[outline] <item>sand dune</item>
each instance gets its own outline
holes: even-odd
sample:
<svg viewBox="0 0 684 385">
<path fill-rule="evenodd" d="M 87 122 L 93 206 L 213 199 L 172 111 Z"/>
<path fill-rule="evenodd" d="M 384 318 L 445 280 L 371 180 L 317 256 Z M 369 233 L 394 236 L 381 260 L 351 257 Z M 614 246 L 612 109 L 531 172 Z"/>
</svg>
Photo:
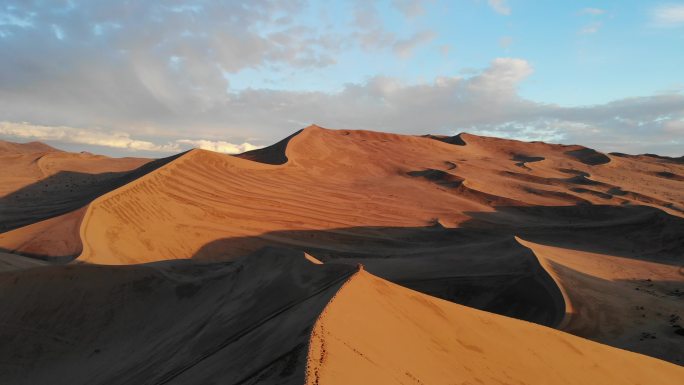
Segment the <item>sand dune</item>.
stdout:
<svg viewBox="0 0 684 385">
<path fill-rule="evenodd" d="M 9 342 L 0 354 L 14 381 L 30 370 L 34 384 L 58 374 L 71 383 L 104 383 L 119 376 L 135 383 L 150 377 L 149 383 L 199 383 L 211 377 L 230 383 L 304 383 L 307 335 L 323 307 L 360 263 L 368 270 L 353 277 L 322 316 L 336 326 L 315 333 L 334 333 L 339 359 L 319 363 L 320 373 L 335 373 L 350 365 L 363 365 L 339 343 L 346 341 L 384 368 L 372 374 L 406 382 L 412 376 L 426 384 L 451 378 L 488 383 L 514 379 L 531 383 L 593 383 L 622 383 L 628 377 L 647 383 L 668 383 L 673 366 L 544 328 L 454 305 L 427 296 L 559 329 L 601 343 L 681 364 L 684 342 L 682 256 L 684 252 L 684 165 L 676 159 L 647 155 L 604 154 L 586 147 L 521 142 L 466 134 L 421 137 L 310 126 L 269 147 L 232 156 L 197 149 L 161 160 L 114 159 L 88 154 L 68 154 L 36 143 L 25 145 L 0 143 L 0 159 L 12 171 L 2 176 L 0 252 L 0 282 L 9 294 L 0 311 L 10 328 L 0 338 Z M 497 371 L 479 353 L 459 344 L 446 326 L 435 326 L 426 341 L 412 341 L 410 337 L 427 331 L 411 329 L 421 324 L 465 322 L 471 332 L 486 338 L 466 342 L 489 354 L 498 339 L 521 351 L 513 358 L 495 354 Z M 361 338 L 342 326 L 354 314 L 365 314 L 393 324 L 404 338 Z M 312 294 L 311 302 L 285 311 L 279 327 L 261 316 L 305 292 Z M 413 346 L 433 363 L 404 362 L 418 355 L 392 356 L 405 342 Z M 551 341 L 547 365 L 554 373 L 536 367 L 523 352 L 544 358 L 544 340 Z M 224 369 L 218 362 L 242 353 L 250 343 L 261 348 Z M 225 328 L 259 325 L 247 341 Z M 374 293 L 379 285 L 388 291 L 363 299 L 350 288 L 359 285 Z M 407 296 L 447 314 L 445 321 L 416 305 Z M 634 367 L 635 375 L 612 373 L 620 365 Z M 219 319 L 233 326 L 221 326 L 211 319 L 218 314 L 233 314 Z M 591 367 L 603 355 L 610 357 L 607 366 Z M 553 357 L 566 355 L 573 358 L 566 366 Z M 27 319 L 39 321 L 25 330 L 18 327 Z M 452 362 L 469 362 L 472 373 Z M 574 377 L 580 368 L 590 370 L 586 377 Z M 131 356 L 107 369 L 104 363 Z M 319 383 L 336 383 L 326 374 Z M 384 280 L 424 293 L 413 293 Z M 132 346 L 145 345 L 134 355 Z M 289 252 L 263 248 L 286 247 Z M 76 369 L 87 361 L 89 370 Z M 588 352 L 580 358 L 573 349 Z M 385 301 L 398 304 L 388 310 Z M 195 333 L 212 337 L 195 339 Z"/>
<path fill-rule="evenodd" d="M 265 153 L 283 149 L 288 160 L 283 164 L 259 163 L 203 151 L 190 152 L 145 177 L 102 196 L 90 205 L 80 232 L 85 246 L 79 261 L 112 264 L 145 262 L 175 258 L 194 258 L 206 260 L 228 260 L 272 244 L 298 248 L 322 260 L 366 264 L 372 273 L 428 294 L 470 306 L 555 327 L 563 320 L 563 296 L 533 255 L 514 240 L 542 227 L 548 230 L 532 239 L 546 245 L 562 241 L 562 246 L 609 254 L 622 253 L 625 249 L 640 250 L 629 257 L 654 256 L 675 263 L 684 249 L 680 194 L 669 184 L 650 184 L 644 194 L 672 204 L 655 204 L 606 193 L 617 187 L 638 190 L 634 179 L 649 179 L 662 163 L 650 159 L 641 169 L 619 157 L 606 163 L 587 160 L 606 156 L 580 147 L 518 142 L 461 134 L 462 146 L 438 140 L 361 131 L 335 131 L 311 126 Z M 579 335 L 675 361 L 680 356 L 660 353 L 661 348 L 637 341 L 626 341 L 624 334 L 599 335 L 571 329 Z M 674 303 L 667 311 L 678 312 L 682 306 Z M 642 208 L 633 204 L 652 204 L 659 209 Z M 665 226 L 653 224 L 653 212 Z M 634 279 L 649 279 L 648 271 Z M 516 164 L 525 159 L 525 170 Z"/>
</svg>

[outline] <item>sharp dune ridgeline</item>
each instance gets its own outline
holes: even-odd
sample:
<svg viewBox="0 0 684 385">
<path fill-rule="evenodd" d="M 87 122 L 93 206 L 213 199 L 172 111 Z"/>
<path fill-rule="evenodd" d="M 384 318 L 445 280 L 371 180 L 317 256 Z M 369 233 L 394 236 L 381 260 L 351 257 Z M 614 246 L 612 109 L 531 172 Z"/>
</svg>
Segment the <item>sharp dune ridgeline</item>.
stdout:
<svg viewBox="0 0 684 385">
<path fill-rule="evenodd" d="M 684 372 L 684 166 L 680 159 L 648 155 L 605 154 L 582 146 L 515 141 L 467 134 L 415 136 L 309 126 L 271 146 L 234 156 L 196 149 L 163 159 L 117 158 L 61 151 L 40 143 L 0 143 L 0 305 L 0 384 L 209 384 L 501 384 L 682 384 Z"/>
</svg>

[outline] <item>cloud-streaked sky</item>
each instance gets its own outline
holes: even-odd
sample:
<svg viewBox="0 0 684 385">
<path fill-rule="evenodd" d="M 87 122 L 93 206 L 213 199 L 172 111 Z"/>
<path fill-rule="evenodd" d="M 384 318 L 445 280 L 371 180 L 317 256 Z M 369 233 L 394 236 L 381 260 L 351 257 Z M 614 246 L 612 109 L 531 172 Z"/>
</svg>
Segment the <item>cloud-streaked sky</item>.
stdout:
<svg viewBox="0 0 684 385">
<path fill-rule="evenodd" d="M 0 1 L 0 139 L 20 141 L 41 140 L 63 148 L 119 155 L 164 155 L 193 147 L 233 153 L 268 145 L 311 123 L 333 128 L 367 129 L 412 134 L 453 134 L 467 132 L 519 139 L 581 144 L 607 151 L 684 156 L 684 1 L 602 0 L 589 1 L 463 0 L 308 1 L 304 0 L 194 1 Z"/>
</svg>

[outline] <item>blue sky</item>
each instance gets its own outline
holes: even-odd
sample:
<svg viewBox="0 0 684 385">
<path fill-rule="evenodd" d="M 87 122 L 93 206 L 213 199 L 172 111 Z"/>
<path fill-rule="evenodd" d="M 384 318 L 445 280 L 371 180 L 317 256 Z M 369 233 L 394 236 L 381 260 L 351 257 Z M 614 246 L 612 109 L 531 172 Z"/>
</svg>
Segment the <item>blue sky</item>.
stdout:
<svg viewBox="0 0 684 385">
<path fill-rule="evenodd" d="M 42 140 L 63 148 L 82 149 L 108 154 L 161 156 L 194 146 L 235 153 L 271 143 L 310 123 L 335 128 L 371 129 L 409 134 L 469 132 L 520 139 L 582 144 L 606 151 L 684 155 L 684 1 L 558 1 L 502 0 L 271 1 L 187 2 L 172 1 L 127 3 L 103 1 L 0 1 L 0 50 L 8 55 L 0 63 L 0 138 L 19 141 Z"/>
<path fill-rule="evenodd" d="M 565 105 L 581 105 L 603 103 L 630 95 L 651 94 L 684 86 L 682 66 L 684 62 L 684 30 L 658 25 L 653 18 L 655 1 L 561 1 L 542 4 L 538 1 L 520 1 L 506 2 L 511 9 L 509 14 L 496 13 L 482 1 L 443 1 L 421 2 L 422 11 L 407 19 L 391 1 L 378 2 L 377 11 L 389 31 L 409 39 L 415 31 L 426 30 L 434 32 L 434 38 L 412 51 L 411 56 L 398 58 L 385 52 L 367 52 L 357 47 L 336 58 L 337 63 L 319 70 L 293 73 L 265 73 L 259 70 L 247 70 L 228 76 L 232 89 L 239 90 L 248 87 L 332 91 L 338 90 L 347 82 L 360 82 L 379 74 L 401 78 L 411 82 L 425 81 L 441 75 L 450 75 L 485 68 L 494 57 L 521 57 L 533 64 L 536 73 L 519 88 L 521 96 L 543 102 L 553 102 Z M 312 20 L 323 25 L 330 23 L 339 30 L 353 21 L 350 3 L 340 2 L 331 9 L 327 5 L 314 4 L 301 17 L 302 21 Z M 345 15 L 336 21 L 332 14 Z"/>
</svg>

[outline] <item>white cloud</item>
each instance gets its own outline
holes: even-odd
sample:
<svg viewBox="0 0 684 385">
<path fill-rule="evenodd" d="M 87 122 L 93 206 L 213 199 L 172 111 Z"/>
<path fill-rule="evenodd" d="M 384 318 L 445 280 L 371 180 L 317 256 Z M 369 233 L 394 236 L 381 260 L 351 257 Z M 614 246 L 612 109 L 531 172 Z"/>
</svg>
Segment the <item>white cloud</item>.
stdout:
<svg viewBox="0 0 684 385">
<path fill-rule="evenodd" d="M 5 121 L 0 123 L 0 135 L 15 138 L 45 141 L 54 141 L 87 145 L 92 145 L 139 151 L 170 152 L 179 151 L 179 146 L 172 143 L 160 145 L 147 141 L 133 139 L 129 133 L 121 132 L 107 132 L 102 130 L 88 129 L 84 129 L 62 126 L 53 126 L 35 125 L 24 122 L 20 123 L 10 122 Z"/>
<path fill-rule="evenodd" d="M 326 10 L 326 6 L 315 7 L 302 0 L 243 0 L 200 2 L 192 6 L 180 6 L 173 2 L 137 2 L 133 3 L 90 1 L 58 2 L 41 5 L 21 0 L 6 0 L 0 14 L 0 52 L 12 52 L 0 61 L 0 120 L 15 122 L 27 121 L 37 125 L 77 127 L 107 127 L 137 133 L 144 129 L 146 136 L 172 135 L 178 138 L 203 138 L 256 136 L 274 138 L 274 127 L 251 124 L 251 119 L 237 122 L 224 112 L 234 109 L 247 110 L 262 101 L 241 97 L 229 92 L 231 77 L 238 72 L 248 79 L 250 72 L 276 79 L 286 79 L 292 74 L 332 65 L 340 54 L 360 47 L 372 55 L 396 54 L 407 59 L 419 47 L 433 40 L 434 32 L 422 30 L 418 23 L 408 23 L 395 33 L 380 15 L 375 2 L 359 1 L 340 18 L 313 22 L 303 16 L 309 12 Z M 419 12 L 426 0 L 399 0 L 395 4 L 411 14 Z M 64 40 L 56 39 L 54 27 L 62 31 Z M 243 95 L 257 96 L 262 94 L 247 92 Z"/>
<path fill-rule="evenodd" d="M 235 154 L 257 149 L 262 147 L 247 142 L 236 144 L 225 141 L 216 141 L 201 139 L 181 139 L 163 144 L 157 144 L 150 141 L 140 140 L 132 138 L 130 134 L 125 132 L 109 132 L 99 129 L 84 129 L 62 126 L 48 126 L 31 124 L 24 122 L 18 123 L 5 121 L 0 123 L 0 136 L 16 139 L 23 139 L 78 144 L 88 146 L 97 146 L 134 151 L 143 151 L 167 153 L 179 152 L 190 147 L 230 154 Z"/>
<path fill-rule="evenodd" d="M 652 10 L 652 17 L 655 24 L 660 26 L 669 27 L 675 26 L 684 25 L 684 4 L 665 4 L 657 7 Z"/>
<path fill-rule="evenodd" d="M 436 36 L 435 32 L 431 30 L 421 30 L 415 31 L 406 38 L 402 38 L 396 33 L 389 31 L 386 27 L 380 13 L 374 1 L 357 1 L 353 10 L 353 16 L 351 24 L 354 30 L 352 34 L 353 40 L 357 41 L 359 46 L 364 50 L 368 52 L 373 52 L 382 51 L 390 49 L 397 55 L 402 58 L 408 58 L 416 48 L 433 40 Z M 411 18 L 417 16 L 422 10 L 422 4 L 426 0 L 400 0 L 393 3 L 405 16 Z"/>
<path fill-rule="evenodd" d="M 232 95 L 236 105 L 246 105 L 251 101 L 255 101 L 248 110 L 229 108 L 226 117 L 246 125 L 258 125 L 262 127 L 290 127 L 280 132 L 280 138 L 311 122 L 334 128 L 365 129 L 413 134 L 437 133 L 454 134 L 463 131 L 521 139 L 583 144 L 603 150 L 639 153 L 648 152 L 680 156 L 684 147 L 684 134 L 677 129 L 684 116 L 684 94 L 673 93 L 644 97 L 627 98 L 604 104 L 580 107 L 564 107 L 525 100 L 516 92 L 520 84 L 533 74 L 533 67 L 529 62 L 516 58 L 497 58 L 484 71 L 464 77 L 437 77 L 433 81 L 409 84 L 396 78 L 374 77 L 363 83 L 348 84 L 339 92 L 334 93 L 257 90 Z"/>
<path fill-rule="evenodd" d="M 510 15 L 511 13 L 511 9 L 509 5 L 507 4 L 507 0 L 488 0 L 488 3 L 491 8 L 496 12 L 503 15 Z"/>
<path fill-rule="evenodd" d="M 490 67 L 480 74 L 470 80 L 470 85 L 472 89 L 491 94 L 496 94 L 497 97 L 508 96 L 515 93 L 517 84 L 532 74 L 534 70 L 530 63 L 525 60 L 516 58 L 496 58 L 491 62 Z"/>
<path fill-rule="evenodd" d="M 598 8 L 594 8 L 588 7 L 589 8 L 585 8 L 580 11 L 581 14 L 585 14 L 592 15 L 596 16 L 605 14 L 607 11 L 603 9 Z"/>
<path fill-rule="evenodd" d="M 246 69 L 261 69 L 279 66 L 295 70 L 327 66 L 333 63 L 343 37 L 327 29 L 316 29 L 310 23 L 290 22 L 280 16 L 301 14 L 306 8 L 306 3 L 298 0 L 272 1 L 268 0 L 200 2 L 195 6 L 176 6 L 174 2 L 138 2 L 132 3 L 95 1 L 75 2 L 58 2 L 40 5 L 21 0 L 6 0 L 0 13 L 0 17 L 26 21 L 22 23 L 0 24 L 0 52 L 12 52 L 11 58 L 0 59 L 0 119 L 12 121 L 39 121 L 75 126 L 125 126 L 132 121 L 144 124 L 151 122 L 160 124 L 159 117 L 166 115 L 170 121 L 178 111 L 200 114 L 226 101 L 228 85 L 227 75 Z M 55 29 L 60 31 L 61 40 L 55 36 Z"/>
<path fill-rule="evenodd" d="M 176 141 L 176 143 L 189 145 L 193 147 L 216 152 L 231 154 L 236 154 L 260 148 L 263 146 L 254 145 L 247 142 L 240 144 L 234 144 L 229 142 L 223 141 L 200 140 L 182 139 Z"/>
</svg>

